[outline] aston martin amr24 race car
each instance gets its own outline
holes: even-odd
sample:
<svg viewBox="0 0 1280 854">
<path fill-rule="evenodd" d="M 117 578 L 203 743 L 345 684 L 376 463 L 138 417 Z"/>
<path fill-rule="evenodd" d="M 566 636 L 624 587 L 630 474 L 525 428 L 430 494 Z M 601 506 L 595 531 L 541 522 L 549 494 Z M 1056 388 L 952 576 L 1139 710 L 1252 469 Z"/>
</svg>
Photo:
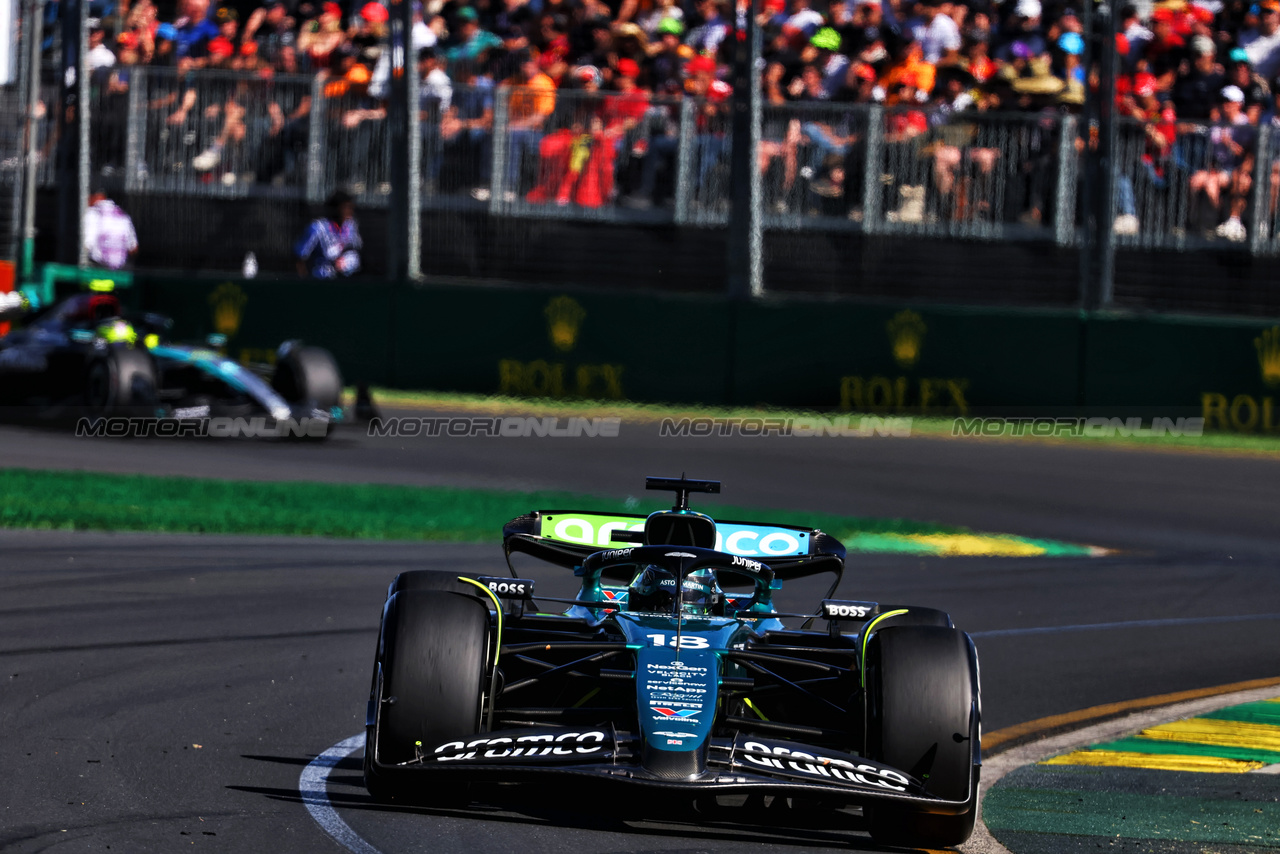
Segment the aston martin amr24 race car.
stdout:
<svg viewBox="0 0 1280 854">
<path fill-rule="evenodd" d="M 191 346 L 166 341 L 170 320 L 158 314 L 125 315 L 114 293 L 78 293 L 37 312 L 16 303 L 9 307 L 8 317 L 28 321 L 20 328 L 0 337 L 0 405 L 9 417 L 40 419 L 74 416 L 125 415 L 164 419 L 261 418 L 273 425 L 303 422 L 325 428 L 306 435 L 324 435 L 330 422 L 341 419 L 342 379 L 333 357 L 323 349 L 287 342 L 278 350 L 276 365 L 243 366 L 219 353 L 213 345 Z"/>
<path fill-rule="evenodd" d="M 716 521 L 687 507 L 690 491 L 719 492 L 718 482 L 650 477 L 647 486 L 677 492 L 674 508 L 644 516 L 542 510 L 514 519 L 503 528 L 508 577 L 421 570 L 402 573 L 391 583 L 383 611 L 368 708 L 364 776 L 370 794 L 384 801 L 443 802 L 471 782 L 578 778 L 691 796 L 768 794 L 841 807 L 860 805 L 873 838 L 888 844 L 943 846 L 962 843 L 973 831 L 978 793 L 981 707 L 976 649 L 943 611 L 832 598 L 843 572 L 845 549 L 836 539 L 814 528 Z M 582 585 L 575 599 L 534 598 L 534 580 L 516 577 L 510 557 L 518 551 L 571 569 Z M 819 573 L 833 573 L 836 581 L 814 614 L 777 612 L 772 598 L 785 581 Z M 566 605 L 561 613 L 543 613 L 539 602 Z M 819 618 L 826 630 L 808 629 Z"/>
</svg>

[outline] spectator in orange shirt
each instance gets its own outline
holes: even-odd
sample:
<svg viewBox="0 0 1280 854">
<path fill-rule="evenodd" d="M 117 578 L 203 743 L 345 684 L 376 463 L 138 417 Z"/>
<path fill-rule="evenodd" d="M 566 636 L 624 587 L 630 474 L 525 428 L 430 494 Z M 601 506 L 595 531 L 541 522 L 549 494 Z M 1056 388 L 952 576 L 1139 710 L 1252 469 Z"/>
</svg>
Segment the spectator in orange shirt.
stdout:
<svg viewBox="0 0 1280 854">
<path fill-rule="evenodd" d="M 536 153 L 542 137 L 542 129 L 555 107 L 556 89 L 554 81 L 540 70 L 536 58 L 526 53 L 522 58 L 517 75 L 502 85 L 510 91 L 508 107 L 508 139 L 507 192 L 518 195 L 522 192 L 521 183 L 524 161 Z"/>
<path fill-rule="evenodd" d="M 913 98 L 911 104 L 916 104 L 914 97 L 916 92 L 930 93 L 933 89 L 936 79 L 936 69 L 934 65 L 924 61 L 921 47 L 909 34 L 904 32 L 892 50 L 893 63 L 882 77 L 880 83 L 888 95 L 886 105 L 893 106 L 898 104 L 904 91 Z"/>
</svg>

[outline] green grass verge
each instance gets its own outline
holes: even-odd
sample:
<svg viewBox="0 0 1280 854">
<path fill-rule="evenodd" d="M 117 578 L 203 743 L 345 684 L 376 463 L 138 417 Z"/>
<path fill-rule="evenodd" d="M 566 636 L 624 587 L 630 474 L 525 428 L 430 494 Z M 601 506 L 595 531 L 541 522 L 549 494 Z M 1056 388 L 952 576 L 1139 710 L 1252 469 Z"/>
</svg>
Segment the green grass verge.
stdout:
<svg viewBox="0 0 1280 854">
<path fill-rule="evenodd" d="M 352 538 L 478 542 L 499 540 L 503 523 L 533 509 L 568 509 L 588 511 L 646 513 L 667 506 L 661 500 L 625 500 L 564 492 L 511 492 L 450 488 L 291 482 L 259 482 L 34 470 L 0 468 L 0 527 L 70 530 L 85 529 L 234 534 L 318 536 Z M 881 519 L 718 506 L 713 511 L 719 518 L 798 524 L 822 528 L 841 538 L 862 536 L 967 533 L 963 529 L 901 519 Z"/>
<path fill-rule="evenodd" d="M 615 416 L 642 422 L 656 422 L 667 417 L 741 418 L 748 417 L 828 417 L 847 415 L 855 419 L 862 414 L 821 412 L 762 407 L 702 407 L 693 405 L 647 404 L 624 401 L 568 401 L 545 399 L 531 399 L 444 392 L 415 391 L 375 388 L 372 392 L 375 402 L 388 407 L 402 406 L 443 411 L 459 411 L 500 414 Z M 967 441 L 988 441 L 1070 443 L 1165 450 L 1233 453 L 1254 456 L 1280 456 L 1280 435 L 1257 435 L 1207 430 L 1202 436 L 1054 436 L 953 437 L 954 418 L 906 415 L 911 418 L 911 435 L 938 438 L 955 438 Z"/>
</svg>

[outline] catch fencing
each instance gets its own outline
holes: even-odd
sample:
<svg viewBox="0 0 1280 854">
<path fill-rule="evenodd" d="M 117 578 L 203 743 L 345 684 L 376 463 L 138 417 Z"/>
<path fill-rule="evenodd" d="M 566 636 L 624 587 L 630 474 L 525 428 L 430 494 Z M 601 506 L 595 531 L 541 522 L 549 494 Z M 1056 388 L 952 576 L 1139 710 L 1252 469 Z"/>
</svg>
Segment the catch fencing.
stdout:
<svg viewBox="0 0 1280 854">
<path fill-rule="evenodd" d="M 1066 113 L 995 113 L 825 102 L 764 105 L 753 165 L 760 172 L 753 221 L 761 233 L 849 232 L 869 236 L 1080 246 L 1087 227 L 1079 199 L 1090 135 L 1077 117 Z M 276 229 L 284 246 L 296 235 L 262 205 L 273 201 L 313 207 L 341 187 L 366 208 L 386 208 L 391 197 L 391 149 L 386 110 L 362 89 L 316 77 L 204 70 L 179 76 L 171 69 L 116 66 L 93 73 L 89 92 L 91 180 L 149 202 L 151 221 L 179 230 L 164 242 L 225 240 L 243 248 L 249 240 L 234 229 Z M 734 144 L 727 101 L 569 90 L 541 94 L 472 80 L 422 92 L 409 121 L 421 157 L 409 199 L 426 213 L 494 217 L 499 222 L 574 221 L 623 226 L 724 227 L 731 207 L 730 162 Z M 1276 255 L 1277 198 L 1280 182 L 1280 134 L 1261 126 L 1237 161 L 1223 161 L 1220 140 L 1231 128 L 1184 128 L 1165 139 L 1166 128 L 1122 122 L 1115 165 L 1116 246 L 1188 252 L 1205 248 L 1257 255 Z M 21 160 L 20 121 L 4 119 L 0 132 L 0 227 L 16 206 L 16 163 Z M 35 145 L 41 186 L 53 187 L 55 79 L 43 85 Z M 190 213 L 188 201 L 230 202 L 250 200 L 258 213 L 211 236 L 204 214 Z M 21 113 L 16 87 L 0 89 L 0 117 Z M 234 267 L 239 255 L 231 251 L 201 257 L 212 268 Z M 1216 172 L 1217 192 L 1205 194 L 1209 172 Z"/>
</svg>

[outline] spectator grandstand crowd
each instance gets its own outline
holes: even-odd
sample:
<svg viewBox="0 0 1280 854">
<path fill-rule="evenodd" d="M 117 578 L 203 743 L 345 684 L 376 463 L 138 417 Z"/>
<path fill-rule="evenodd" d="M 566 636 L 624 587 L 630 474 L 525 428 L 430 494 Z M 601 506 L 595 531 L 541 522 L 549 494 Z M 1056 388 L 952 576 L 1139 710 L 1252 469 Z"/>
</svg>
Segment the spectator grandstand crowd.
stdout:
<svg viewBox="0 0 1280 854">
<path fill-rule="evenodd" d="M 670 200 L 682 100 L 693 101 L 697 158 L 689 174 L 702 187 L 724 171 L 735 5 L 729 0 L 414 0 L 411 40 L 418 62 L 425 184 L 487 200 L 492 189 L 529 203 L 647 208 Z M 852 217 L 864 183 L 865 126 L 848 118 L 850 104 L 883 104 L 885 156 L 908 156 L 923 164 L 914 214 L 905 186 L 899 216 L 941 216 L 982 216 L 980 185 L 1015 155 L 1029 162 L 1058 150 L 1049 130 L 1031 149 L 1015 151 L 984 115 L 1019 113 L 1045 117 L 1079 112 L 1089 91 L 1099 92 L 1099 36 L 1090 52 L 1078 0 L 753 0 L 764 51 L 758 78 L 766 111 L 758 166 L 770 176 L 768 203 L 781 211 L 825 200 Z M 352 150 L 367 151 L 385 111 L 389 75 L 388 8 L 376 0 L 220 0 L 120 0 L 94 23 L 89 59 L 105 98 L 124 95 L 134 66 L 174 68 L 172 89 L 149 101 L 153 127 L 177 139 L 195 117 L 217 122 L 185 167 L 213 175 L 253 138 L 249 167 L 258 183 L 282 180 L 305 149 L 313 89 L 302 86 L 249 110 L 244 83 L 228 84 L 225 95 L 197 97 L 197 72 L 241 72 L 227 78 L 267 81 L 309 74 L 327 100 L 341 104 L 325 118 Z M 1130 152 L 1116 183 L 1116 232 L 1137 232 L 1136 200 L 1178 182 L 1188 201 L 1181 227 L 1229 241 L 1246 239 L 1246 223 L 1272 219 L 1245 212 L 1258 171 L 1260 128 L 1280 125 L 1280 0 L 1165 0 L 1121 7 L 1116 109 L 1123 118 L 1122 151 Z M 495 182 L 491 167 L 496 97 L 506 91 L 506 172 Z M 1016 215 L 1029 223 L 1046 218 L 1044 191 L 1028 180 Z M 100 146 L 122 151 L 121 128 L 107 118 L 98 132 Z M 1078 154 L 1097 142 L 1083 121 L 1074 144 Z M 1267 205 L 1274 215 L 1280 166 L 1272 164 Z"/>
</svg>

